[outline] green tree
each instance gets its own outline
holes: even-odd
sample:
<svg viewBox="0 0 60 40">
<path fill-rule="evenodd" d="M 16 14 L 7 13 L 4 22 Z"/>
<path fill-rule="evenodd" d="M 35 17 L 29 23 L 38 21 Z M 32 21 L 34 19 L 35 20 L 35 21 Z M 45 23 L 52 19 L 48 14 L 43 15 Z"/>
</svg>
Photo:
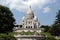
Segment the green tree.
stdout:
<svg viewBox="0 0 60 40">
<path fill-rule="evenodd" d="M 11 34 L 0 34 L 0 40 L 16 40 L 16 38 Z"/>
<path fill-rule="evenodd" d="M 52 26 L 50 33 L 55 36 L 60 36 L 60 10 L 59 10 L 56 17 L 56 20 Z"/>
<path fill-rule="evenodd" d="M 58 40 L 53 37 L 46 37 L 46 39 L 44 40 Z"/>
<path fill-rule="evenodd" d="M 12 29 L 15 25 L 14 26 L 15 20 L 12 13 L 9 8 L 8 8 L 4 6 L 0 5 L 0 33 L 3 33 L 12 32 Z"/>
<path fill-rule="evenodd" d="M 44 32 L 48 32 L 50 27 L 51 26 L 46 25 L 42 25 L 41 28 L 44 28 Z"/>
</svg>

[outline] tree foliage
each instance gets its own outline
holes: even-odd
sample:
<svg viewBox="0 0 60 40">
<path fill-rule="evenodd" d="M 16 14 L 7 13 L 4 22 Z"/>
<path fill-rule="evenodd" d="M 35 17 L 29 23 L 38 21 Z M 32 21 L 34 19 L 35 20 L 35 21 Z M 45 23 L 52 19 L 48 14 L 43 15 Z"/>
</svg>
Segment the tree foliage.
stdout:
<svg viewBox="0 0 60 40">
<path fill-rule="evenodd" d="M 46 32 L 42 32 L 39 34 L 47 36 L 46 37 L 46 39 L 44 40 L 58 40 L 54 38 L 55 37 L 50 34 L 51 33 Z"/>
<path fill-rule="evenodd" d="M 53 37 L 46 37 L 46 39 L 44 40 L 58 40 Z"/>
<path fill-rule="evenodd" d="M 50 27 L 51 26 L 46 25 L 42 25 L 41 28 L 44 28 L 44 32 L 48 32 Z"/>
<path fill-rule="evenodd" d="M 0 40 L 16 40 L 16 39 L 13 35 L 9 34 L 0 34 Z"/>
<path fill-rule="evenodd" d="M 0 5 L 0 33 L 4 33 L 11 32 L 13 27 L 14 27 L 15 20 L 12 13 L 9 8 L 8 8 L 4 6 Z"/>
<path fill-rule="evenodd" d="M 50 33 L 55 36 L 60 36 L 60 10 L 59 10 L 56 17 L 56 20 L 52 26 Z"/>
</svg>

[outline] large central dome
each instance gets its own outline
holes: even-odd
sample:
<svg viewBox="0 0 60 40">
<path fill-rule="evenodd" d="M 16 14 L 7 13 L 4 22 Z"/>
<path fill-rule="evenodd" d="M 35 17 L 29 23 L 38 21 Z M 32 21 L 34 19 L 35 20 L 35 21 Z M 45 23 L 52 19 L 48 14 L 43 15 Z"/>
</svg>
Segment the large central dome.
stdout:
<svg viewBox="0 0 60 40">
<path fill-rule="evenodd" d="M 30 6 L 27 11 L 27 14 L 33 14 L 33 12 L 31 8 L 31 6 Z"/>
<path fill-rule="evenodd" d="M 32 19 L 34 16 L 34 14 L 31 8 L 31 6 L 30 6 L 27 11 L 27 15 L 26 13 L 27 18 Z"/>
</svg>

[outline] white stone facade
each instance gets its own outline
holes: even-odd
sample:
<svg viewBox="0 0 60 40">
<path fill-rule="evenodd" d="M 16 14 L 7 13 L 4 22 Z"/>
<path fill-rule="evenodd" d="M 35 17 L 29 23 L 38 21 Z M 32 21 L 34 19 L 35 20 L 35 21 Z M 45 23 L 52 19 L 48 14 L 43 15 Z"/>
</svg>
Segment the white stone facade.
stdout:
<svg viewBox="0 0 60 40">
<path fill-rule="evenodd" d="M 22 27 L 18 26 L 20 27 L 16 27 L 14 28 L 14 32 L 20 32 L 25 31 L 25 32 L 29 31 L 33 32 L 35 32 L 33 31 L 40 32 L 44 29 L 40 28 L 40 24 L 37 17 L 35 16 L 31 8 L 32 7 L 29 7 L 25 16 L 23 16 L 21 21 L 20 25 L 22 25 Z"/>
<path fill-rule="evenodd" d="M 28 10 L 26 15 L 24 16 L 23 17 L 20 24 L 22 26 L 16 27 L 15 26 L 13 30 L 15 31 L 13 32 L 19 32 L 17 33 L 24 32 L 29 32 L 27 31 L 31 32 L 35 32 L 35 34 L 33 35 L 23 35 L 23 36 L 20 34 L 13 36 L 17 38 L 17 40 L 38 40 L 39 37 L 39 40 L 43 40 L 45 38 L 39 35 L 36 35 L 37 32 L 37 34 L 39 33 L 44 30 L 41 28 L 40 29 L 40 24 L 37 17 L 36 17 L 31 9 L 31 6 Z"/>
<path fill-rule="evenodd" d="M 21 22 L 20 25 L 22 25 L 22 28 L 31 29 L 39 29 L 40 28 L 40 24 L 37 17 L 36 17 L 31 9 L 31 6 L 28 10 L 26 15 L 24 16 L 23 17 Z"/>
</svg>

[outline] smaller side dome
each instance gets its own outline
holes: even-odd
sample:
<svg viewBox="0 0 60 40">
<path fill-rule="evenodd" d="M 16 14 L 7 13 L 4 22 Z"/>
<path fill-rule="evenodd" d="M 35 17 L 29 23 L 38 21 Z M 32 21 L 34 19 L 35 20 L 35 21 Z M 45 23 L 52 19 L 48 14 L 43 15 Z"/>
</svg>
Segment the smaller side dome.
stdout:
<svg viewBox="0 0 60 40">
<path fill-rule="evenodd" d="M 35 16 L 33 20 L 36 21 L 38 21 L 38 18 Z"/>
<path fill-rule="evenodd" d="M 25 20 L 25 16 L 23 16 L 22 19 L 22 21 Z"/>
</svg>

